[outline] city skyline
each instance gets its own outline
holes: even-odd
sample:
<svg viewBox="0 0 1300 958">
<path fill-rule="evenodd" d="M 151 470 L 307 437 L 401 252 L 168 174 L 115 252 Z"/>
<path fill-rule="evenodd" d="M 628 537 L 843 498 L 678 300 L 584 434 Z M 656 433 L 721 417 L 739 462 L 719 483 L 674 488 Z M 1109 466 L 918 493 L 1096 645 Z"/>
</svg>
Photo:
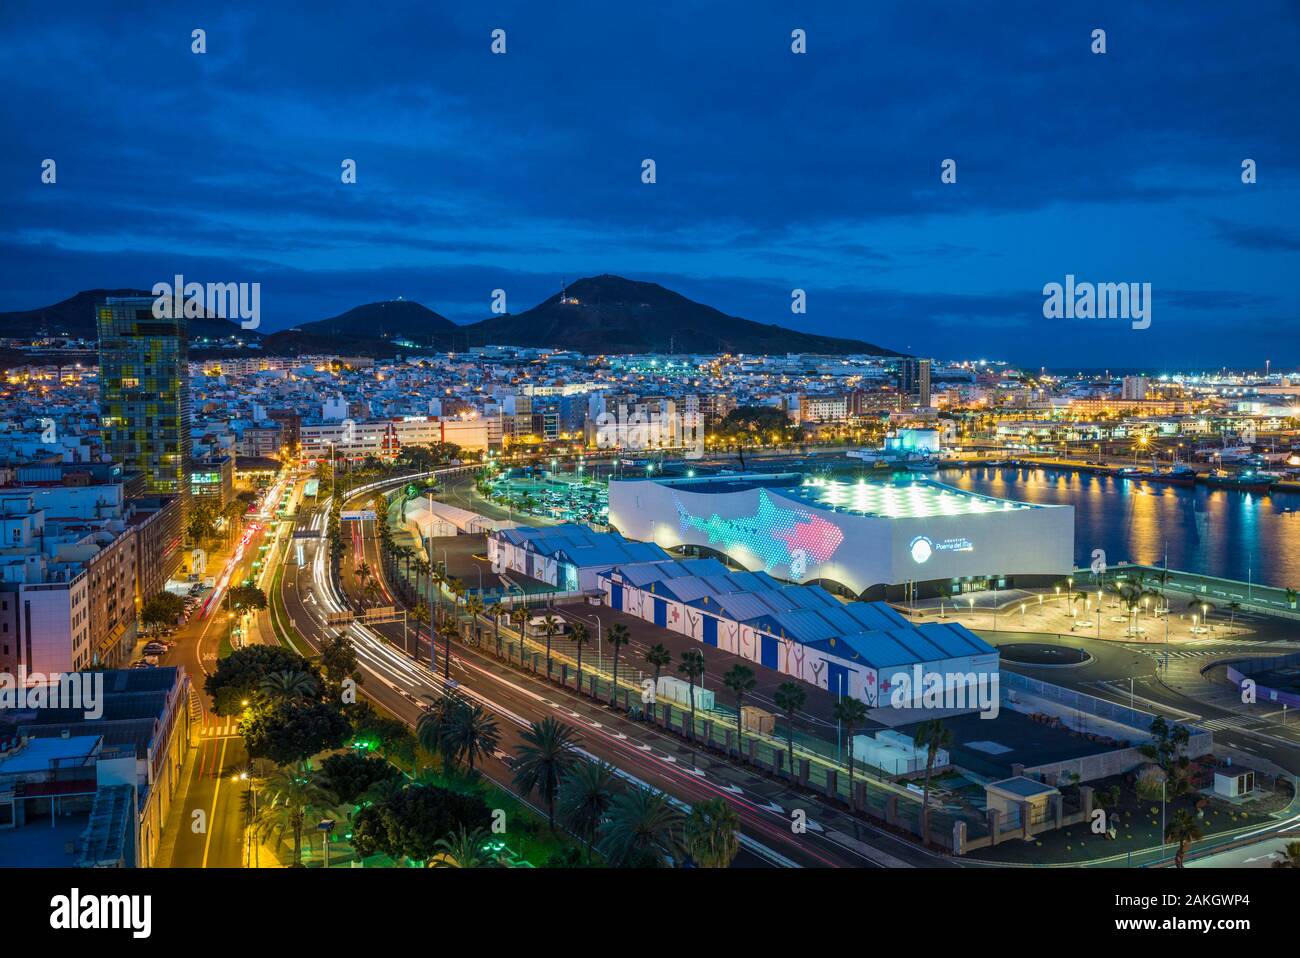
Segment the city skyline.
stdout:
<svg viewBox="0 0 1300 958">
<path fill-rule="evenodd" d="M 457 9 L 436 14 L 330 8 L 309 26 L 266 10 L 216 16 L 152 5 L 127 29 L 108 13 L 85 7 L 73 28 L 34 22 L 6 31 L 7 115 L 15 140 L 0 166 L 12 189 L 4 211 L 6 310 L 44 306 L 83 288 L 148 287 L 179 272 L 201 281 L 261 282 L 267 332 L 325 318 L 361 303 L 406 297 L 464 324 L 487 317 L 497 288 L 515 313 L 557 292 L 563 279 L 608 272 L 660 283 L 729 314 L 822 334 L 861 338 L 910 354 L 1006 360 L 1032 367 L 1204 367 L 1202 341 L 1219 336 L 1215 357 L 1226 366 L 1281 365 L 1300 337 L 1300 300 L 1288 276 L 1300 247 L 1296 126 L 1284 119 L 1300 85 L 1289 51 L 1300 27 L 1294 6 L 1276 3 L 1243 18 L 1204 4 L 1167 16 L 1104 5 L 1085 14 L 1011 5 L 994 14 L 961 5 L 943 19 L 888 6 L 849 22 L 828 11 L 804 17 L 761 6 L 739 21 L 720 12 L 614 12 L 582 4 L 545 14 L 511 5 L 485 15 Z M 1121 320 L 1044 319 L 1042 287 L 1066 280 L 1152 284 L 1152 326 L 1137 331 Z M 133 126 L 140 117 L 175 117 L 151 137 Z M 794 288 L 807 291 L 807 313 L 789 312 Z M 342 160 L 357 161 L 356 183 L 339 182 Z M 41 183 L 43 159 L 57 160 L 57 183 Z M 491 53 L 492 29 L 506 30 L 506 54 Z M 1258 182 L 1241 183 L 1243 159 L 1256 161 Z M 84 55 L 97 46 L 135 54 L 103 59 Z M 194 28 L 206 30 L 206 53 L 190 52 Z M 640 182 L 644 158 L 656 160 L 656 183 Z M 943 160 L 956 159 L 956 183 L 941 183 Z M 806 31 L 807 53 L 791 51 L 794 29 Z M 1106 53 L 1091 52 L 1096 28 L 1106 29 Z"/>
<path fill-rule="evenodd" d="M 1250 4 L 936 0 L 817 4 L 416 3 L 279 5 L 15 0 L 1 7 L 0 322 L 0 874 L 15 877 L 15 928 L 191 943 L 212 909 L 268 941 L 310 938 L 431 941 L 455 924 L 489 928 L 536 868 L 573 886 L 562 906 L 660 903 L 702 881 L 772 895 L 782 870 L 891 870 L 887 927 L 965 929 L 1003 942 L 1106 932 L 1288 930 L 1285 871 L 1300 863 L 1300 165 L 1300 0 Z M 320 917 L 323 885 L 372 893 L 380 912 Z M 681 933 L 721 927 L 706 895 Z M 448 912 L 473 884 L 506 892 Z M 1207 892 L 1176 872 L 1219 870 Z"/>
</svg>

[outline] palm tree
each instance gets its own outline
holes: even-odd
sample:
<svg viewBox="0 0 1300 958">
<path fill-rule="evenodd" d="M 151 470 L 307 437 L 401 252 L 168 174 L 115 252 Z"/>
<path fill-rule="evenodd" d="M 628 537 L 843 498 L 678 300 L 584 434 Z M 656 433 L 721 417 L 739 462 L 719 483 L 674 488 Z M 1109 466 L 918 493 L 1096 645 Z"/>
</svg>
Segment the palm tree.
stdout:
<svg viewBox="0 0 1300 958">
<path fill-rule="evenodd" d="M 919 748 L 925 748 L 927 753 L 921 817 L 921 836 L 923 845 L 929 842 L 929 807 L 928 800 L 933 766 L 939 751 L 948 749 L 951 745 L 953 738 L 951 730 L 945 726 L 941 719 L 936 718 L 921 722 L 914 735 L 914 745 Z"/>
<path fill-rule="evenodd" d="M 672 660 L 671 652 L 662 644 L 656 644 L 645 653 L 644 660 L 654 668 L 653 677 L 656 692 L 662 668 L 670 665 Z"/>
<path fill-rule="evenodd" d="M 550 826 L 554 830 L 556 798 L 560 782 L 576 761 L 576 736 L 569 726 L 560 724 L 550 716 L 540 722 L 535 722 L 521 736 L 526 744 L 518 749 L 513 783 L 524 795 L 536 791 L 540 792 L 547 806 Z"/>
<path fill-rule="evenodd" d="M 463 581 L 456 577 L 447 575 L 446 579 L 448 590 L 452 593 L 453 607 L 458 608 L 461 600 L 466 592 L 466 587 Z"/>
<path fill-rule="evenodd" d="M 525 639 L 527 624 L 530 617 L 529 610 L 523 606 L 515 606 L 510 613 L 510 618 L 516 629 L 520 637 L 520 654 L 521 666 L 523 662 L 525 651 Z"/>
<path fill-rule="evenodd" d="M 417 553 L 412 563 L 415 571 L 415 591 L 417 595 L 423 594 L 422 583 L 422 579 L 430 574 L 430 564 L 426 557 Z"/>
<path fill-rule="evenodd" d="M 792 775 L 794 770 L 793 738 L 795 713 L 805 705 L 807 693 L 802 684 L 790 680 L 781 684 L 775 691 L 774 698 L 775 704 L 785 712 L 787 725 L 787 737 L 789 768 Z"/>
<path fill-rule="evenodd" d="M 688 649 L 682 655 L 682 660 L 677 670 L 687 675 L 689 684 L 690 710 L 690 731 L 688 738 L 693 740 L 695 731 L 695 713 L 696 697 L 694 693 L 696 685 L 700 683 L 706 667 L 706 662 L 701 651 L 697 649 Z"/>
<path fill-rule="evenodd" d="M 402 586 L 403 590 L 409 587 L 406 581 L 409 576 L 411 560 L 415 557 L 416 553 L 412 548 L 405 546 L 397 546 L 393 548 L 393 553 L 395 560 L 401 562 L 403 571 Z"/>
<path fill-rule="evenodd" d="M 434 868 L 477 868 L 490 867 L 498 862 L 484 849 L 489 840 L 486 832 L 482 828 L 467 832 L 463 825 L 458 830 L 447 837 L 438 840 L 435 844 L 438 851 L 428 864 Z"/>
<path fill-rule="evenodd" d="M 666 856 L 678 857 L 681 852 L 682 815 L 661 792 L 639 787 L 625 791 L 611 801 L 608 819 L 602 827 L 599 848 L 610 864 L 616 867 L 659 867 Z"/>
<path fill-rule="evenodd" d="M 867 717 L 867 708 L 863 702 L 850 696 L 845 696 L 835 701 L 832 712 L 833 717 L 843 725 L 848 755 L 850 808 L 853 806 L 854 782 L 854 759 L 853 732 Z"/>
<path fill-rule="evenodd" d="M 1279 853 L 1282 857 L 1272 863 L 1272 868 L 1300 868 L 1300 841 L 1293 841 L 1287 843 L 1283 851 Z"/>
<path fill-rule="evenodd" d="M 559 620 L 552 614 L 548 612 L 543 621 L 543 629 L 546 639 L 546 675 L 549 680 L 552 670 L 552 641 L 553 637 L 559 630 Z"/>
<path fill-rule="evenodd" d="M 447 733 L 447 741 L 457 760 L 465 759 L 470 776 L 474 774 L 475 759 L 485 759 L 494 753 L 500 741 L 500 732 L 495 719 L 478 704 L 462 703 L 451 719 Z"/>
<path fill-rule="evenodd" d="M 475 647 L 481 640 L 481 627 L 479 617 L 485 610 L 485 605 L 481 596 L 475 591 L 467 596 L 465 602 L 466 611 L 473 625 Z"/>
<path fill-rule="evenodd" d="M 373 576 L 373 572 L 364 558 L 361 563 L 356 566 L 354 574 L 360 587 L 364 589 Z"/>
<path fill-rule="evenodd" d="M 737 664 L 725 673 L 723 677 L 724 684 L 734 695 L 736 704 L 737 738 L 738 753 L 743 749 L 743 724 L 742 720 L 744 695 L 756 687 L 756 680 L 754 670 L 746 665 Z"/>
<path fill-rule="evenodd" d="M 1243 608 L 1239 601 L 1233 600 L 1226 605 L 1230 612 L 1230 622 L 1229 629 L 1231 630 L 1235 625 L 1235 614 Z"/>
<path fill-rule="evenodd" d="M 1199 821 L 1186 809 L 1180 809 L 1173 814 L 1164 837 L 1169 841 L 1178 843 L 1178 848 L 1174 860 L 1175 867 L 1180 869 L 1184 867 L 1185 858 L 1188 850 L 1193 842 L 1203 837 Z"/>
<path fill-rule="evenodd" d="M 275 834 L 278 842 L 287 831 L 293 835 L 293 867 L 301 867 L 302 836 L 304 824 L 309 815 L 337 813 L 338 797 L 329 787 L 327 778 L 304 762 L 292 768 L 282 767 L 272 772 L 261 792 L 262 797 L 253 826 L 255 833 L 260 840 Z"/>
<path fill-rule="evenodd" d="M 418 626 L 422 625 L 428 628 L 430 621 L 430 612 L 428 604 L 422 600 L 417 600 L 416 604 L 411 608 L 410 613 L 411 618 Z M 418 627 L 415 631 L 415 638 L 412 656 L 413 660 L 418 660 L 418 649 L 419 631 Z M 431 660 L 433 657 L 433 645 L 431 641 Z"/>
<path fill-rule="evenodd" d="M 458 629 L 456 623 L 450 619 L 445 619 L 436 631 L 443 640 L 444 646 L 444 681 L 448 681 L 450 677 L 449 673 L 450 667 L 450 653 L 452 640 L 457 634 Z"/>
<path fill-rule="evenodd" d="M 435 619 L 440 621 L 442 614 L 442 588 L 446 580 L 446 574 L 441 563 L 431 564 L 429 572 L 430 583 L 434 592 L 434 611 Z"/>
<path fill-rule="evenodd" d="M 734 808 L 722 798 L 696 802 L 686 820 L 684 840 L 685 849 L 695 863 L 701 868 L 728 868 L 739 851 L 740 819 Z"/>
<path fill-rule="evenodd" d="M 563 778 L 558 795 L 559 813 L 563 824 L 587 842 L 587 862 L 591 861 L 591 852 L 597 830 L 607 814 L 611 803 L 619 788 L 620 781 L 614 767 L 603 762 L 580 762 Z"/>
<path fill-rule="evenodd" d="M 449 740 L 460 702 L 452 696 L 448 694 L 431 700 L 430 705 L 421 713 L 416 725 L 416 735 L 419 743 L 429 754 L 442 756 L 444 766 L 454 767 L 458 755 L 449 747 Z"/>
<path fill-rule="evenodd" d="M 613 667 L 611 679 L 611 687 L 609 704 L 614 707 L 618 683 L 618 658 L 621 647 L 630 641 L 630 633 L 627 627 L 621 623 L 617 623 L 610 627 L 609 640 L 613 649 Z"/>
<path fill-rule="evenodd" d="M 579 622 L 572 625 L 571 638 L 576 648 L 577 666 L 577 689 L 580 693 L 582 689 L 582 647 L 589 642 L 589 633 L 585 624 Z"/>
<path fill-rule="evenodd" d="M 274 701 L 304 700 L 312 698 L 317 694 L 318 686 L 316 679 L 310 672 L 299 670 L 284 670 L 264 675 L 259 684 L 259 691 L 268 698 Z"/>
</svg>

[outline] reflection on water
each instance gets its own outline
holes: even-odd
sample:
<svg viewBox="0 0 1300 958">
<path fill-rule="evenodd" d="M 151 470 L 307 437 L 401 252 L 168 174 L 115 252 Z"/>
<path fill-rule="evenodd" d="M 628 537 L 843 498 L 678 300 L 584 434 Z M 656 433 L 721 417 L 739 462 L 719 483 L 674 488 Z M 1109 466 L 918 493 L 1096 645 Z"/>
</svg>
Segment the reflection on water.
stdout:
<svg viewBox="0 0 1300 958">
<path fill-rule="evenodd" d="M 1039 469 L 987 468 L 962 471 L 944 469 L 935 478 L 962 490 L 1029 502 L 1073 505 L 1075 510 L 1075 565 L 1088 566 L 1093 549 L 1102 548 L 1110 565 L 1123 561 L 1162 565 L 1167 547 L 1169 568 L 1235 579 L 1282 587 L 1300 587 L 1300 493 L 1275 493 L 1263 496 L 1203 487 L 1185 488 L 1088 474 Z"/>
</svg>

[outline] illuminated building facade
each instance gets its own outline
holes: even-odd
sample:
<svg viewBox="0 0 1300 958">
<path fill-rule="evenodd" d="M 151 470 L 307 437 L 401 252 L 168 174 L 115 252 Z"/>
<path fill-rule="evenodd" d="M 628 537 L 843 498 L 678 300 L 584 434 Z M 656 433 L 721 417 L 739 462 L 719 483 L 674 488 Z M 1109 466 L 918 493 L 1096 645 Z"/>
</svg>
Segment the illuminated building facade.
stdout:
<svg viewBox="0 0 1300 958">
<path fill-rule="evenodd" d="M 608 523 L 628 537 L 650 541 L 681 554 L 725 556 L 745 568 L 797 583 L 818 583 L 835 592 L 864 599 L 946 596 L 987 589 L 1051 585 L 1073 571 L 1074 519 L 1072 507 L 1036 505 L 971 494 L 930 481 L 914 480 L 900 484 L 886 481 L 815 479 L 788 474 L 610 481 Z"/>
<path fill-rule="evenodd" d="M 183 318 L 156 318 L 153 314 L 153 297 L 109 298 L 97 308 L 100 354 L 100 422 L 104 445 L 111 459 L 123 463 L 126 471 L 143 473 L 148 493 L 167 495 L 187 495 L 191 419 L 188 374 L 187 321 Z"/>
</svg>

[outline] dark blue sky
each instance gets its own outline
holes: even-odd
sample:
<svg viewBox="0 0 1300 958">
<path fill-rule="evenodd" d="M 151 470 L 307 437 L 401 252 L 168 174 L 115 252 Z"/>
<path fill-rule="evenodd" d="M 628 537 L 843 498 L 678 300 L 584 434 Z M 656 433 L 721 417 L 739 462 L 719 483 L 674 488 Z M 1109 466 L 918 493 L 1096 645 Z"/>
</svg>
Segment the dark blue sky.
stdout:
<svg viewBox="0 0 1300 958">
<path fill-rule="evenodd" d="M 7 2 L 1 7 L 0 310 L 42 306 L 92 286 L 149 286 L 180 271 L 193 281 L 261 281 L 263 324 L 268 331 L 336 314 L 359 303 L 406 296 L 462 322 L 483 318 L 497 286 L 518 312 L 557 290 L 561 279 L 610 272 L 658 282 L 730 313 L 942 357 L 1002 358 L 1034 366 L 1300 365 L 1300 5 L 1295 0 L 1161 3 L 729 3 L 310 3 L 192 3 Z M 1152 327 L 1137 331 L 1121 320 L 1044 320 L 1042 287 L 1070 273 L 1083 280 L 1153 284 Z M 790 288 L 808 290 L 808 315 L 790 314 Z M 490 55 L 490 31 L 507 30 L 507 55 Z M 40 184 L 40 162 L 57 159 L 58 184 Z M 340 184 L 342 159 L 358 161 L 358 184 Z M 940 162 L 957 159 L 958 183 L 940 184 Z M 790 31 L 807 30 L 808 54 L 791 54 Z M 1257 160 L 1259 183 L 1241 184 L 1242 159 Z M 208 53 L 189 52 L 194 27 L 207 30 Z M 1107 30 L 1107 54 L 1089 52 L 1093 28 Z M 640 183 L 644 157 L 657 160 L 658 183 Z"/>
</svg>

